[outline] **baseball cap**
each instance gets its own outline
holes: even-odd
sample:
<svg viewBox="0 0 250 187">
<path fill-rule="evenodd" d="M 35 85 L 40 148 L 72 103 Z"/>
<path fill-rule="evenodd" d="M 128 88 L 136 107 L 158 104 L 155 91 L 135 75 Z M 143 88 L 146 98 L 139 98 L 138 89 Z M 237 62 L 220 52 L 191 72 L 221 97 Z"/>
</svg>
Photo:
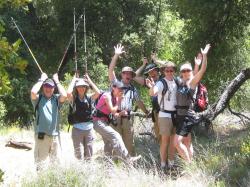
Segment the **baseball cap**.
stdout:
<svg viewBox="0 0 250 187">
<path fill-rule="evenodd" d="M 113 82 L 112 86 L 118 88 L 122 89 L 126 87 L 125 86 L 121 81 L 115 80 L 117 81 Z"/>
<path fill-rule="evenodd" d="M 43 85 L 49 85 L 51 87 L 55 87 L 55 84 L 53 80 L 51 79 L 46 79 L 43 83 Z"/>
<path fill-rule="evenodd" d="M 180 71 L 186 70 L 184 69 L 191 70 L 192 72 L 192 68 L 191 64 L 187 63 L 185 64 L 184 64 L 180 67 Z"/>
</svg>

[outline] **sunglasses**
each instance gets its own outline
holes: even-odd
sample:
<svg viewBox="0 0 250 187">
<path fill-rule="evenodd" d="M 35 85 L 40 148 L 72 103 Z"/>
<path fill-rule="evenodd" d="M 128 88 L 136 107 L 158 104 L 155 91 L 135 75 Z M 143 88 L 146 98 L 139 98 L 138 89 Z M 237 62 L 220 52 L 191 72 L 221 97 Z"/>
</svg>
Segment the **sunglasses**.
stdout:
<svg viewBox="0 0 250 187">
<path fill-rule="evenodd" d="M 181 73 L 187 73 L 191 72 L 191 70 L 182 70 Z"/>
<path fill-rule="evenodd" d="M 54 89 L 53 88 L 55 87 L 48 84 L 44 84 L 43 87 L 48 88 Z"/>
</svg>

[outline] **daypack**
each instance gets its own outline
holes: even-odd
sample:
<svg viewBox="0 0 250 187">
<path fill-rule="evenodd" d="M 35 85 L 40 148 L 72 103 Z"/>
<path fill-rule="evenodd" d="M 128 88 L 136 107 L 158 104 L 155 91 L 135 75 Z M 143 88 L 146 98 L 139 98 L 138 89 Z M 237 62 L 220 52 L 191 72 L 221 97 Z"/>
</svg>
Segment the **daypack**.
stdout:
<svg viewBox="0 0 250 187">
<path fill-rule="evenodd" d="M 80 98 L 76 97 L 73 102 L 73 105 L 70 105 L 69 110 L 68 118 L 68 122 L 71 126 L 72 125 L 76 123 L 86 122 L 91 121 L 92 113 L 92 102 L 91 97 L 85 96 L 85 97 L 87 101 L 87 107 L 85 103 L 82 105 L 78 106 L 76 106 L 82 102 L 78 101 L 79 99 Z M 82 107 L 84 108 L 79 108 L 77 109 L 82 111 L 75 111 L 77 110 L 76 108 L 78 107 Z M 80 103 L 77 103 L 78 102 Z"/>
<path fill-rule="evenodd" d="M 198 112 L 204 111 L 207 108 L 208 104 L 208 94 L 207 89 L 205 85 L 201 83 L 199 83 L 197 87 L 197 91 L 196 96 L 194 103 L 195 111 Z"/>
<path fill-rule="evenodd" d="M 42 98 L 42 94 L 39 94 L 38 102 L 37 103 L 35 107 L 34 112 L 35 117 L 36 117 L 36 113 L 37 115 L 37 124 L 38 126 L 39 118 L 39 112 L 37 114 L 37 110 L 38 111 L 39 104 Z M 58 99 L 56 98 L 57 110 L 59 106 L 59 104 Z M 55 97 L 54 95 L 51 97 Z"/>
</svg>

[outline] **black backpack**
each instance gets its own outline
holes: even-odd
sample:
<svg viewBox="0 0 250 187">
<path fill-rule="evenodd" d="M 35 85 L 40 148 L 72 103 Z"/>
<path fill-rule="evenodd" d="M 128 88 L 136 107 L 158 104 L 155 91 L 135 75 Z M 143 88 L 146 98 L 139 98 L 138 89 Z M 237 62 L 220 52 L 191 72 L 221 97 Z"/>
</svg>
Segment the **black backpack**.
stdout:
<svg viewBox="0 0 250 187">
<path fill-rule="evenodd" d="M 73 105 L 70 105 L 69 108 L 68 121 L 69 125 L 73 125 L 75 123 L 79 123 L 86 120 L 87 121 L 91 120 L 92 110 L 92 102 L 91 97 L 85 96 L 86 99 L 88 103 L 88 107 L 85 109 L 84 110 L 85 114 L 84 112 L 81 116 L 79 115 L 77 115 L 76 110 L 76 102 L 78 98 L 78 97 L 75 98 L 73 102 Z"/>
</svg>

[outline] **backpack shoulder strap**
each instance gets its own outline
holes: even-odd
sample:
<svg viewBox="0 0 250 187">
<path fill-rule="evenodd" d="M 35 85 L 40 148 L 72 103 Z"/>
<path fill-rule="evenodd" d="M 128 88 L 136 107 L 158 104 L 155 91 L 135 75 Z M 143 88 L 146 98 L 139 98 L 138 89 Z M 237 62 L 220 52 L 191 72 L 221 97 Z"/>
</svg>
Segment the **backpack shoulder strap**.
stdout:
<svg viewBox="0 0 250 187">
<path fill-rule="evenodd" d="M 163 111 L 164 109 L 164 97 L 168 89 L 168 85 L 165 79 L 163 78 L 159 80 L 163 85 L 162 95 L 159 105 L 161 109 L 161 105 L 163 102 Z"/>
<path fill-rule="evenodd" d="M 40 102 L 42 98 L 42 94 L 39 94 L 38 102 L 37 103 L 35 107 L 35 114 L 37 112 L 39 105 Z"/>
<path fill-rule="evenodd" d="M 160 80 L 160 81 L 163 85 L 162 95 L 163 97 L 166 93 L 168 89 L 168 85 L 165 79 L 163 78 L 161 79 Z"/>
</svg>

